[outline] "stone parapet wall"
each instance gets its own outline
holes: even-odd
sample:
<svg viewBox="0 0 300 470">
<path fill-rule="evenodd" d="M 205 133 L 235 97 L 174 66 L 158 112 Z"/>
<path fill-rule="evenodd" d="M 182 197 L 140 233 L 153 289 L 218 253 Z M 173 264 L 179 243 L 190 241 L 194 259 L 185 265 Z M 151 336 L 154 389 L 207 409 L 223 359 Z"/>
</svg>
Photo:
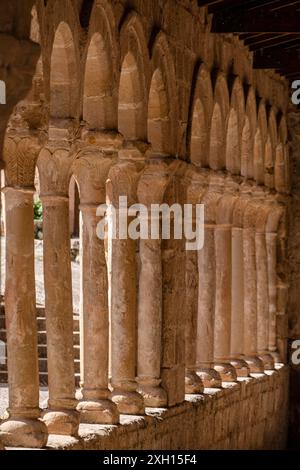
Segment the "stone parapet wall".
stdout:
<svg viewBox="0 0 300 470">
<path fill-rule="evenodd" d="M 80 440 L 64 436 L 49 436 L 48 447 L 53 449 L 118 450 L 139 450 L 146 449 L 160 450 L 201 449 L 205 450 L 212 449 L 285 449 L 287 430 L 288 383 L 289 368 L 285 366 L 265 375 L 258 375 L 254 378 L 240 379 L 239 384 L 228 384 L 224 390 L 206 389 L 203 395 L 186 396 L 186 401 L 182 404 L 166 410 L 148 409 L 147 416 L 142 417 L 122 416 L 122 425 L 114 426 L 104 426 L 85 424 L 80 425 Z"/>
</svg>

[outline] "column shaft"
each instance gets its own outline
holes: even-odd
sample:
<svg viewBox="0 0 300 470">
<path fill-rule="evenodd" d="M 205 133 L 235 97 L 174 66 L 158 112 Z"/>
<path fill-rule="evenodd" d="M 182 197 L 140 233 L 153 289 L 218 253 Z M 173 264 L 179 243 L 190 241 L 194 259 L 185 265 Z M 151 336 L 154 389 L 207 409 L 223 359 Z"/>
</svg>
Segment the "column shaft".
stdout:
<svg viewBox="0 0 300 470">
<path fill-rule="evenodd" d="M 231 324 L 231 290 L 232 262 L 231 226 L 220 225 L 215 228 L 216 271 L 216 293 L 215 316 L 214 345 L 215 368 L 220 374 L 223 381 L 232 381 L 236 380 L 236 376 L 235 369 L 229 364 L 230 356 Z"/>
<path fill-rule="evenodd" d="M 197 331 L 197 371 L 203 382 L 205 387 L 221 387 L 221 378 L 218 373 L 214 370 L 214 327 L 215 305 L 215 279 L 216 275 L 215 264 L 215 253 L 214 226 L 205 225 L 205 240 L 203 249 L 198 252 L 198 281 L 199 285 L 198 292 L 198 308 Z"/>
<path fill-rule="evenodd" d="M 48 406 L 44 418 L 50 433 L 65 434 L 77 434 L 80 415 L 76 413 L 74 362 L 73 337 L 73 312 L 69 224 L 69 203 L 67 197 L 49 196 L 43 198 L 44 267 L 45 291 L 45 301 L 47 340 L 48 374 L 49 397 Z"/>
<path fill-rule="evenodd" d="M 161 387 L 161 361 L 162 339 L 162 273 L 161 240 L 150 239 L 148 240 L 140 239 L 140 264 L 139 287 L 138 310 L 138 367 L 139 389 L 144 398 L 146 406 L 165 406 L 167 402 L 166 392 Z"/>
<path fill-rule="evenodd" d="M 198 276 L 198 251 L 186 251 L 186 299 L 185 308 L 186 316 L 185 320 L 186 324 L 185 333 L 185 358 L 186 364 L 185 387 L 186 393 L 203 393 L 203 385 L 201 379 L 196 373 L 197 367 L 196 363 L 197 327 L 198 305 L 198 285 L 199 281 Z"/>
<path fill-rule="evenodd" d="M 137 287 L 136 268 L 136 245 L 135 241 L 129 238 L 124 240 L 117 237 L 111 240 L 111 340 L 111 365 L 113 393 L 112 398 L 117 405 L 120 413 L 131 414 L 143 414 L 144 408 L 142 396 L 136 392 L 137 385 L 136 381 L 137 369 L 137 304 L 136 291 Z"/>
<path fill-rule="evenodd" d="M 0 427 L 0 437 L 4 444 L 8 446 L 43 447 L 47 442 L 47 431 L 45 425 L 38 419 L 40 415 L 39 402 L 39 383 L 37 337 L 36 303 L 35 290 L 33 206 L 33 190 L 6 188 L 5 193 L 6 227 L 6 267 L 5 290 L 5 312 L 7 335 L 9 397 L 8 420 L 2 423 Z"/>
<path fill-rule="evenodd" d="M 263 372 L 264 369 L 262 361 L 258 359 L 257 354 L 257 284 L 256 261 L 255 232 L 254 228 L 244 228 L 243 233 L 244 263 L 244 349 L 245 359 L 249 366 L 251 372 Z"/>
<path fill-rule="evenodd" d="M 269 325 L 268 348 L 270 352 L 274 353 L 277 351 L 276 334 L 276 325 L 277 303 L 277 234 L 273 233 L 267 233 L 266 236 L 267 249 L 268 267 L 268 280 L 269 302 Z"/>
<path fill-rule="evenodd" d="M 116 424 L 119 420 L 117 408 L 108 398 L 110 394 L 108 387 L 108 368 L 109 334 L 108 293 L 108 280 L 105 253 L 104 241 L 97 237 L 97 226 L 96 207 L 90 206 L 81 206 L 81 261 L 80 265 L 81 273 L 81 302 L 80 309 L 82 329 L 81 333 L 82 355 L 82 380 L 83 386 L 82 393 L 83 399 L 76 408 L 81 412 L 81 422 L 105 424 Z"/>
<path fill-rule="evenodd" d="M 231 357 L 240 357 L 244 349 L 244 274 L 243 251 L 243 228 L 233 228 L 232 231 L 232 306 L 231 310 L 232 314 L 231 323 Z"/>
</svg>

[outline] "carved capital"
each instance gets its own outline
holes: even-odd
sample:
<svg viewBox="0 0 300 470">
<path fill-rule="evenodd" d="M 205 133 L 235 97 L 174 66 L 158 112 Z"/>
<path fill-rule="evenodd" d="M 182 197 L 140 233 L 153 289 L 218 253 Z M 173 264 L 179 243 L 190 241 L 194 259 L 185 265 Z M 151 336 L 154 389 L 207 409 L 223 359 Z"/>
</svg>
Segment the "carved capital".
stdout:
<svg viewBox="0 0 300 470">
<path fill-rule="evenodd" d="M 149 161 L 141 176 L 138 183 L 137 194 L 139 202 L 148 206 L 152 204 L 159 204 L 163 202 L 166 189 L 172 177 L 176 171 L 178 166 L 177 162 L 171 162 L 171 164 L 163 160 L 154 160 Z"/>
<path fill-rule="evenodd" d="M 191 204 L 198 204 L 202 203 L 202 200 L 208 188 L 209 180 L 209 175 L 207 171 L 199 170 L 197 168 L 189 166 L 185 173 L 184 181 L 186 196 L 186 203 Z"/>
<path fill-rule="evenodd" d="M 5 165 L 6 183 L 8 186 L 19 187 L 33 187 L 34 185 L 36 163 L 41 147 L 37 136 L 28 135 L 24 137 L 13 136 L 6 136 L 4 144 L 4 157 Z"/>
<path fill-rule="evenodd" d="M 127 196 L 129 206 L 137 202 L 137 188 L 138 182 L 140 175 L 140 170 L 137 165 L 131 162 L 126 161 L 122 162 L 123 161 L 119 162 L 110 169 L 106 185 L 107 195 L 109 202 L 113 204 L 117 208 L 119 204 L 119 197 L 123 196 Z"/>
<path fill-rule="evenodd" d="M 224 176 L 216 174 L 211 174 L 209 181 L 208 191 L 204 195 L 202 202 L 204 204 L 205 216 L 205 223 L 208 224 L 212 223 L 216 223 L 217 217 L 217 208 L 219 201 L 222 196 L 224 192 Z"/>
<path fill-rule="evenodd" d="M 106 197 L 106 182 L 110 169 L 115 162 L 115 160 L 104 156 L 102 152 L 88 150 L 80 152 L 77 157 L 72 166 L 72 173 L 78 184 L 81 204 L 96 204 L 105 203 Z"/>
<path fill-rule="evenodd" d="M 43 148 L 40 153 L 37 164 L 39 170 L 41 193 L 42 196 L 52 196 L 50 195 L 68 196 L 70 177 L 71 179 L 71 167 L 77 155 L 69 150 L 71 149 L 63 146 L 56 148 L 51 147 Z"/>
</svg>

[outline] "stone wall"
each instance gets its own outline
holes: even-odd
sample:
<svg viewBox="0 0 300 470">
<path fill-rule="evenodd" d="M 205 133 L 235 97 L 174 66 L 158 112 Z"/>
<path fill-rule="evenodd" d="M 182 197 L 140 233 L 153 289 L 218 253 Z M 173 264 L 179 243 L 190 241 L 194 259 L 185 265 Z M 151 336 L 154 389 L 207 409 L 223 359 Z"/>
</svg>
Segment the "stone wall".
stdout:
<svg viewBox="0 0 300 470">
<path fill-rule="evenodd" d="M 284 366 L 276 371 L 271 371 L 266 375 L 258 375 L 254 378 L 240 379 L 239 384 L 227 384 L 226 389 L 220 390 L 206 389 L 205 394 L 196 396 L 188 395 L 184 403 L 166 410 L 148 409 L 146 417 L 122 416 L 122 426 L 102 426 L 85 424 L 80 426 L 80 440 L 60 436 L 50 436 L 48 443 L 48 448 L 73 450 L 77 449 L 94 450 L 135 450 L 150 449 L 157 450 L 204 449 L 285 449 L 287 428 L 288 386 L 288 367 Z"/>
</svg>

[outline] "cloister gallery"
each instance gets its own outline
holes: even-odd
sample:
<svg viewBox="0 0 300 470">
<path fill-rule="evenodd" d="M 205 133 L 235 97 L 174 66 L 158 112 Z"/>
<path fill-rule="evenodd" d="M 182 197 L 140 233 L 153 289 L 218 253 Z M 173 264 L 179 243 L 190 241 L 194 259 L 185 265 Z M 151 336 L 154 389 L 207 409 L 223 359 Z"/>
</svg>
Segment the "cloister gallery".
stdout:
<svg viewBox="0 0 300 470">
<path fill-rule="evenodd" d="M 238 34 L 212 31 L 212 16 L 208 4 L 229 3 L 180 0 L 13 0 L 0 3 L 0 78 L 6 85 L 6 105 L 0 105 L 0 131 L 3 233 L 6 248 L 0 253 L 5 262 L 5 284 L 1 308 L 0 339 L 5 348 L 5 360 L 0 364 L 1 394 L 8 392 L 7 408 L 0 421 L 0 447 L 75 449 L 239 449 L 286 448 L 288 426 L 293 443 L 299 438 L 300 375 L 298 366 L 290 363 L 291 343 L 300 338 L 299 300 L 300 252 L 297 239 L 300 226 L 300 113 L 290 100 L 290 82 L 276 70 L 254 67 L 252 50 Z M 118 210 L 119 196 L 126 196 L 129 204 L 205 204 L 205 246 L 200 251 L 185 251 L 185 239 L 156 240 L 98 239 L 96 231 L 98 205 L 109 202 Z M 77 190 L 80 216 L 79 293 L 79 316 L 74 312 L 70 244 L 70 199 Z M 38 197 L 43 205 L 43 259 L 44 305 L 36 301 L 35 252 L 33 198 Z"/>
</svg>

